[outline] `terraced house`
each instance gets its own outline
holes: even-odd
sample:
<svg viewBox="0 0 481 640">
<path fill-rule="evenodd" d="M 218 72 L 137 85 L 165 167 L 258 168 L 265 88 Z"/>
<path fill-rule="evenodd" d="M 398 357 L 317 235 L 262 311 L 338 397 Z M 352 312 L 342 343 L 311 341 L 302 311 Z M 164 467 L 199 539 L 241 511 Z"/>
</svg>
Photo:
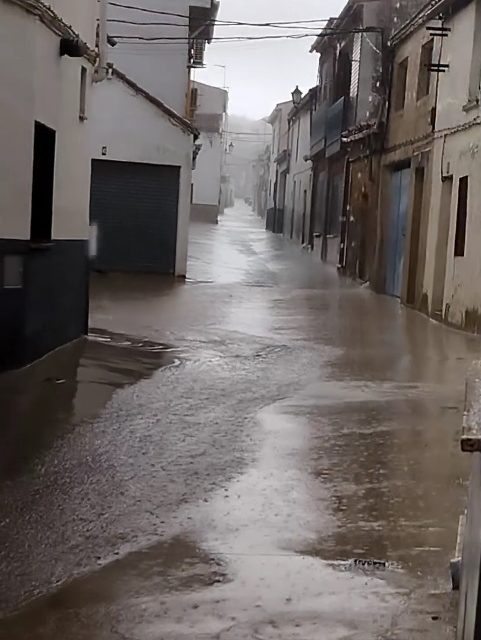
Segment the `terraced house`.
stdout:
<svg viewBox="0 0 481 640">
<path fill-rule="evenodd" d="M 97 0 L 51 0 L 50 7 L 39 0 L 0 0 L 0 13 L 0 145 L 0 368 L 25 364 L 53 349 L 82 335 L 87 329 L 88 303 L 88 251 L 90 158 L 84 113 L 90 98 L 90 86 L 95 63 Z"/>
</svg>

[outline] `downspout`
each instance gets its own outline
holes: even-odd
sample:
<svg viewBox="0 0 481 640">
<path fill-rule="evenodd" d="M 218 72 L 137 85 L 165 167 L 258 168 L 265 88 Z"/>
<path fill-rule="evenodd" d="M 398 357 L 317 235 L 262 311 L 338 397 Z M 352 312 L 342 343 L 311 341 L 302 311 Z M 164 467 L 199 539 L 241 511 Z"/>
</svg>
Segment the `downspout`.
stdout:
<svg viewBox="0 0 481 640">
<path fill-rule="evenodd" d="M 100 82 L 106 79 L 107 75 L 107 45 L 108 47 L 107 38 L 107 6 L 108 0 L 99 0 L 99 15 L 98 38 L 98 56 L 97 65 L 94 72 L 93 81 L 96 82 Z"/>
</svg>

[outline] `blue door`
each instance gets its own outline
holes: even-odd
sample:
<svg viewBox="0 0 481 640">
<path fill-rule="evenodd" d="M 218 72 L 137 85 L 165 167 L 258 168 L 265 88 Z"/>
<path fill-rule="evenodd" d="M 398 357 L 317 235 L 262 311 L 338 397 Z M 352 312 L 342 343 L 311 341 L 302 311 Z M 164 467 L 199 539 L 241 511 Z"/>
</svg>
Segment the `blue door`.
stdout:
<svg viewBox="0 0 481 640">
<path fill-rule="evenodd" d="M 402 289 L 404 264 L 404 257 L 408 212 L 410 196 L 410 186 L 411 168 L 393 171 L 391 181 L 391 197 L 390 214 L 388 220 L 389 226 L 387 231 L 386 254 L 385 258 L 386 262 L 386 293 L 396 297 L 400 297 Z"/>
</svg>

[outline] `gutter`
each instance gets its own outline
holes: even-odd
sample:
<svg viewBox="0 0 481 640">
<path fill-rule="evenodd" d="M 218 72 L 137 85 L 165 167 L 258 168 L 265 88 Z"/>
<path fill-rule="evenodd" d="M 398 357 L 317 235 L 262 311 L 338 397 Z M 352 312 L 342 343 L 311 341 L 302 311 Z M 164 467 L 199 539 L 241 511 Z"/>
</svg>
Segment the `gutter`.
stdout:
<svg viewBox="0 0 481 640">
<path fill-rule="evenodd" d="M 116 68 L 112 68 L 112 75 L 122 82 L 136 93 L 141 96 L 154 106 L 164 113 L 174 125 L 193 135 L 196 140 L 200 136 L 199 131 L 185 118 L 179 114 L 173 109 L 159 99 L 154 96 Z"/>
</svg>

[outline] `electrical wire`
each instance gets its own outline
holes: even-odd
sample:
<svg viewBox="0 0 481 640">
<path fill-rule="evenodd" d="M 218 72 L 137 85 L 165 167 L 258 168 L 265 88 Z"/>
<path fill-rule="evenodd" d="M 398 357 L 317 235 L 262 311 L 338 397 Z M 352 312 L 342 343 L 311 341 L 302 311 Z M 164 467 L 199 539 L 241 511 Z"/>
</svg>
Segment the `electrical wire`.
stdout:
<svg viewBox="0 0 481 640">
<path fill-rule="evenodd" d="M 249 26 L 259 27 L 282 26 L 296 25 L 320 23 L 327 23 L 331 18 L 322 18 L 320 19 L 298 20 L 287 21 L 267 22 L 254 23 L 256 22 L 220 20 L 218 19 L 209 21 L 205 24 L 218 25 L 226 25 Z M 108 4 L 115 7 L 157 15 L 161 15 L 182 18 L 190 21 L 191 16 L 190 15 L 135 6 L 122 3 L 111 0 Z"/>
<path fill-rule="evenodd" d="M 267 40 L 296 39 L 313 38 L 313 33 L 304 33 L 302 34 L 285 34 L 273 35 L 251 36 L 225 36 L 227 37 L 217 36 L 212 39 L 212 43 L 217 42 L 247 42 Z M 117 40 L 145 42 L 148 43 L 162 43 L 173 42 L 178 43 L 182 42 L 189 43 L 193 41 L 189 38 L 178 36 L 150 36 L 111 34 L 111 37 Z M 350 29 L 352 30 L 334 31 L 322 35 L 351 35 L 357 33 L 363 33 L 372 32 L 374 29 Z"/>
<path fill-rule="evenodd" d="M 300 24 L 258 24 L 256 25 L 248 23 L 220 23 L 216 21 L 212 26 L 218 27 L 230 27 L 239 26 L 253 28 L 280 29 L 287 28 L 293 30 L 304 30 L 309 29 L 313 31 L 314 35 L 319 33 L 319 31 L 325 27 L 319 26 L 311 26 Z M 149 27 L 156 26 L 161 26 L 181 28 L 188 28 L 188 24 L 169 22 L 145 21 L 137 21 L 122 19 L 117 19 L 111 18 L 106 22 L 114 24 L 119 24 L 133 26 Z"/>
</svg>

